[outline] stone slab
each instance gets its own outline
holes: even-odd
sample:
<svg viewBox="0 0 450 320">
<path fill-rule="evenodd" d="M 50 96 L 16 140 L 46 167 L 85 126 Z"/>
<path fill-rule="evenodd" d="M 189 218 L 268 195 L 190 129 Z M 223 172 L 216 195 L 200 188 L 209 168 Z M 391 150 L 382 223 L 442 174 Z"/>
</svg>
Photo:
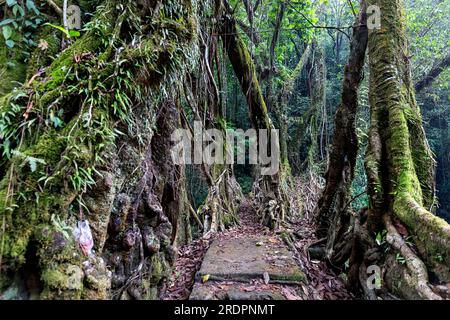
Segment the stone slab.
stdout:
<svg viewBox="0 0 450 320">
<path fill-rule="evenodd" d="M 191 300 L 287 300 L 280 292 L 280 290 L 270 289 L 258 289 L 246 290 L 242 288 L 242 284 L 235 283 L 221 286 L 216 282 L 209 282 L 205 283 L 195 283 L 191 294 L 189 298 Z"/>
<path fill-rule="evenodd" d="M 248 281 L 252 279 L 262 279 L 265 272 L 269 275 L 270 282 L 297 283 L 301 281 L 305 281 L 306 277 L 299 267 L 286 247 L 277 237 L 263 236 L 253 236 L 249 235 L 244 237 L 223 239 L 219 238 L 213 241 L 204 258 L 199 274 L 200 278 L 206 275 L 212 280 Z"/>
</svg>

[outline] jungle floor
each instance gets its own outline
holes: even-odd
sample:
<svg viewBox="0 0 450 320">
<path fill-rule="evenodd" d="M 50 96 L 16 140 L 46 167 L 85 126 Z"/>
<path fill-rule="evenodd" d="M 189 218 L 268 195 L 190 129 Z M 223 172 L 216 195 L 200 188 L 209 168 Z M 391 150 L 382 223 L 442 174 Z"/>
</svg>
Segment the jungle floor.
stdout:
<svg viewBox="0 0 450 320">
<path fill-rule="evenodd" d="M 263 226 L 257 221 L 255 209 L 249 200 L 244 200 L 239 211 L 240 225 L 229 229 L 212 237 L 199 239 L 181 248 L 175 264 L 174 271 L 167 285 L 167 290 L 162 298 L 166 300 L 204 299 L 211 300 L 217 299 L 222 300 L 295 300 L 350 299 L 354 298 L 347 290 L 341 278 L 328 268 L 325 262 L 311 259 L 307 249 L 310 245 L 319 241 L 314 235 L 312 223 L 308 218 L 300 218 L 292 224 L 292 229 L 298 240 L 293 245 L 287 245 L 282 239 L 280 230 L 271 231 Z"/>
</svg>

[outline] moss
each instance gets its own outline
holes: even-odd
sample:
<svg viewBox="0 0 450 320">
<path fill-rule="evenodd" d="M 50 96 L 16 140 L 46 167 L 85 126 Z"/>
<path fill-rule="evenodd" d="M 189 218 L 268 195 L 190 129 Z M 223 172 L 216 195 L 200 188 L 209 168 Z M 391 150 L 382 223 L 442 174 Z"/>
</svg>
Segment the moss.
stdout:
<svg viewBox="0 0 450 320">
<path fill-rule="evenodd" d="M 71 264 L 61 264 L 56 268 L 43 270 L 41 278 L 45 286 L 45 287 L 41 295 L 43 298 L 50 299 L 80 299 L 81 297 L 83 286 L 83 272 L 79 266 Z"/>
<path fill-rule="evenodd" d="M 50 91 L 57 88 L 64 82 L 69 71 L 76 66 L 74 63 L 74 57 L 81 54 L 86 53 L 95 52 L 101 44 L 101 38 L 91 33 L 84 36 L 73 45 L 67 49 L 51 64 L 49 68 L 49 72 L 50 80 L 44 83 L 44 87 L 40 88 L 40 90 L 45 92 Z"/>
<path fill-rule="evenodd" d="M 60 45 L 60 38 L 58 33 L 52 28 L 50 26 L 42 28 L 36 38 L 37 42 L 44 41 L 47 43 L 47 48 L 44 50 L 38 47 L 32 52 L 31 58 L 28 62 L 27 75 L 27 80 L 29 80 L 43 67 L 50 65 L 52 58 L 56 56 L 59 51 Z"/>
<path fill-rule="evenodd" d="M 50 270 L 45 270 L 42 275 L 42 280 L 50 287 L 59 289 L 78 290 L 82 290 L 82 270 L 78 266 L 70 265 L 61 265 L 58 269 Z"/>
<path fill-rule="evenodd" d="M 52 131 L 44 133 L 39 139 L 37 144 L 29 150 L 30 154 L 38 158 L 45 159 L 48 164 L 54 165 L 60 161 L 62 153 L 66 145 L 63 137 L 58 134 L 54 129 Z"/>
<path fill-rule="evenodd" d="M 61 210 L 67 209 L 68 204 L 65 200 L 68 198 L 73 200 L 73 196 L 62 191 L 60 186 L 57 192 L 49 190 L 36 195 L 34 189 L 22 189 L 22 198 L 7 198 L 7 192 L 10 187 L 9 180 L 10 175 L 7 173 L 0 184 L 0 214 L 6 218 L 6 230 L 3 236 L 4 246 L 3 257 L 9 260 L 15 261 L 15 265 L 21 265 L 25 260 L 24 256 L 29 242 L 34 230 L 39 223 L 50 221 L 51 212 L 61 214 Z M 21 151 L 24 155 L 44 159 L 51 171 L 60 160 L 64 145 L 63 141 L 57 138 L 57 134 L 53 131 L 44 133 L 37 142 L 37 143 L 29 147 L 24 146 Z M 40 177 L 40 170 L 32 172 L 27 164 L 23 165 L 23 159 L 13 161 L 9 170 L 12 170 L 14 175 L 25 183 L 28 188 L 33 188 L 37 189 L 38 185 L 37 181 Z M 23 197 L 28 198 L 27 202 L 23 203 Z"/>
<path fill-rule="evenodd" d="M 289 275 L 276 275 L 272 276 L 273 280 L 287 281 L 290 282 L 307 282 L 307 278 L 305 274 L 300 271 L 294 273 L 290 273 Z"/>
<path fill-rule="evenodd" d="M 82 299 L 88 299 L 103 300 L 108 298 L 108 291 L 111 287 L 111 272 L 107 270 L 106 266 L 102 258 L 94 256 L 90 256 L 87 261 L 83 263 L 83 268 L 85 276 L 84 281 L 84 286 L 82 294 Z"/>
<path fill-rule="evenodd" d="M 26 66 L 20 53 L 17 49 L 9 49 L 3 42 L 1 39 L 0 50 L 0 73 L 2 77 L 0 84 L 0 97 L 12 91 L 13 88 L 16 87 L 25 80 Z"/>
<path fill-rule="evenodd" d="M 151 257 L 151 268 L 152 272 L 151 279 L 151 284 L 156 285 L 160 282 L 160 280 L 164 278 L 169 276 L 170 270 L 170 268 L 163 252 L 158 252 Z"/>
<path fill-rule="evenodd" d="M 450 265 L 450 226 L 443 220 L 435 216 L 429 211 L 434 201 L 433 179 L 434 161 L 424 134 L 419 110 L 414 99 L 414 91 L 410 77 L 410 68 L 407 57 L 407 43 L 401 6 L 397 1 L 385 0 L 382 4 L 382 30 L 371 30 L 369 37 L 369 53 L 371 73 L 370 92 L 371 116 L 371 137 L 379 133 L 379 142 L 373 144 L 370 149 L 372 153 L 366 164 L 368 171 L 371 198 L 377 200 L 377 210 L 384 214 L 387 208 L 406 225 L 411 233 L 422 257 L 436 271 L 438 265 Z M 439 270 L 439 277 L 444 281 L 450 281 L 450 269 L 445 271 Z M 385 194 L 375 193 L 377 184 L 385 189 Z M 370 180 L 374 170 L 377 177 Z"/>
</svg>

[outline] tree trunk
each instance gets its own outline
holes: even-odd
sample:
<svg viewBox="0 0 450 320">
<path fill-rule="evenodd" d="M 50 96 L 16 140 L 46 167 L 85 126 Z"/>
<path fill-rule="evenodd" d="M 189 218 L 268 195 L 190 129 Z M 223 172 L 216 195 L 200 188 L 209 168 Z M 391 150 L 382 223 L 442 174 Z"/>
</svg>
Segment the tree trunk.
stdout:
<svg viewBox="0 0 450 320">
<path fill-rule="evenodd" d="M 254 129 L 264 129 L 268 131 L 269 140 L 267 144 L 271 145 L 270 134 L 274 127 L 268 113 L 267 109 L 257 77 L 255 67 L 245 44 L 237 31 L 235 19 L 229 14 L 225 14 L 222 20 L 223 28 L 221 33 L 225 49 L 229 58 L 247 101 L 249 111 L 250 121 Z M 282 174 L 280 165 L 278 162 L 278 172 L 271 175 L 263 175 L 256 179 L 256 184 L 254 188 L 255 195 L 258 199 L 259 213 L 262 217 L 263 223 L 272 228 L 279 226 L 285 219 L 288 209 L 288 203 L 281 179 Z M 277 150 L 273 150 L 270 152 L 277 152 Z M 228 8 L 230 7 L 225 3 Z"/>
<path fill-rule="evenodd" d="M 403 7 L 401 1 L 384 0 L 369 4 L 379 5 L 381 10 L 381 29 L 369 30 L 370 94 L 371 118 L 369 136 L 369 144 L 366 157 L 366 169 L 368 177 L 368 189 L 370 205 L 368 216 L 368 228 L 371 233 L 386 227 L 388 233 L 387 240 L 395 252 L 404 256 L 407 262 L 404 268 L 394 259 L 394 263 L 386 263 L 386 279 L 402 279 L 388 282 L 393 290 L 404 296 L 414 295 L 418 298 L 436 298 L 427 285 L 428 275 L 423 266 L 415 262 L 420 261 L 413 250 L 405 250 L 404 240 L 396 234 L 396 228 L 391 226 L 391 220 L 396 225 L 403 224 L 408 230 L 421 257 L 429 268 L 440 280 L 450 282 L 450 225 L 430 212 L 434 205 L 434 170 L 435 164 L 424 133 L 420 111 L 416 103 L 410 73 L 410 65 L 405 31 Z"/>
<path fill-rule="evenodd" d="M 358 90 L 363 77 L 363 69 L 368 36 L 366 25 L 367 21 L 365 3 L 361 2 L 361 12 L 354 25 L 348 60 L 344 70 L 344 78 L 342 87 L 341 102 L 336 111 L 334 123 L 335 128 L 328 166 L 325 176 L 326 184 L 316 208 L 315 216 L 318 224 L 317 233 L 319 238 L 327 237 L 327 244 L 326 257 L 334 265 L 342 265 L 350 255 L 352 230 L 348 228 L 351 224 L 350 190 L 354 175 L 358 145 L 355 129 L 355 121 L 358 105 Z M 344 250 L 335 250 L 339 247 Z"/>
<path fill-rule="evenodd" d="M 28 287 L 30 278 L 39 279 L 28 291 L 43 298 L 74 299 L 141 298 L 156 299 L 176 254 L 176 246 L 189 240 L 189 213 L 184 183 L 184 166 L 173 164 L 170 155 L 172 131 L 181 126 L 177 105 L 178 89 L 190 67 L 189 56 L 198 49 L 197 20 L 208 5 L 186 0 L 179 6 L 174 6 L 172 1 L 128 2 L 117 5 L 117 0 L 105 0 L 98 8 L 92 22 L 80 38 L 69 43 L 69 47 L 28 84 L 1 100 L 3 136 L 1 153 L 9 155 L 0 184 L 1 261 L 0 290 L 19 285 L 23 280 Z M 88 237 L 80 238 L 72 234 L 84 219 L 89 223 L 93 238 L 93 250 Z M 137 35 L 132 40 L 128 34 Z"/>
</svg>

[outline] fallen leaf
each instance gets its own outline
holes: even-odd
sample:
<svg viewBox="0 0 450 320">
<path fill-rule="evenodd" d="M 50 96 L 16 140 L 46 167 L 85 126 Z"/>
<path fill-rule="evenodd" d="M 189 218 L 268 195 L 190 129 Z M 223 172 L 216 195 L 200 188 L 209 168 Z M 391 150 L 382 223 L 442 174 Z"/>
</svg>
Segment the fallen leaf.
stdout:
<svg viewBox="0 0 450 320">
<path fill-rule="evenodd" d="M 242 290 L 246 292 L 250 292 L 255 290 L 257 288 L 254 286 L 250 286 L 248 287 L 244 287 Z"/>
<path fill-rule="evenodd" d="M 202 276 L 202 281 L 203 283 L 207 282 L 210 276 L 211 275 L 207 274 Z"/>
<path fill-rule="evenodd" d="M 282 288 L 282 293 L 286 298 L 288 300 L 304 300 L 299 296 L 292 290 L 285 287 Z"/>
</svg>

